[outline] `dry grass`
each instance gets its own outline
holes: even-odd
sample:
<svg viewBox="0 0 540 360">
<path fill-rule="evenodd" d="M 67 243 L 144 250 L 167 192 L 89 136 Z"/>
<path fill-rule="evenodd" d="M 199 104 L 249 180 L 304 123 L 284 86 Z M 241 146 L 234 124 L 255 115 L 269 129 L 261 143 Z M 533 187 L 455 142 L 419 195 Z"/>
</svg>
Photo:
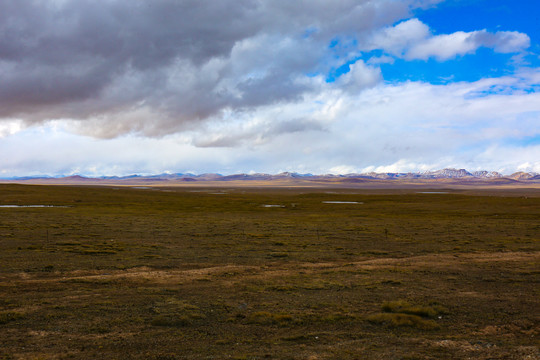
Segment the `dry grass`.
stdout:
<svg viewBox="0 0 540 360">
<path fill-rule="evenodd" d="M 441 305 L 433 304 L 429 306 L 425 306 L 411 305 L 407 301 L 401 300 L 391 301 L 385 302 L 382 306 L 382 310 L 386 312 L 395 313 L 400 313 L 433 318 L 440 314 L 448 314 L 448 310 Z"/>
<path fill-rule="evenodd" d="M 403 313 L 376 313 L 378 314 L 373 314 L 366 317 L 367 320 L 374 323 L 380 323 L 398 327 L 403 326 L 407 326 L 414 327 L 419 329 L 428 330 L 439 329 L 440 327 L 435 321 L 431 320 L 424 319 L 420 316 L 407 314 Z"/>
<path fill-rule="evenodd" d="M 476 194 L 354 193 L 345 191 L 327 194 L 325 189 L 273 190 L 227 189 L 227 195 L 212 195 L 213 189 L 176 189 L 172 192 L 90 187 L 53 187 L 1 185 L 0 204 L 36 204 L 69 205 L 61 208 L 0 208 L 0 359 L 119 359 L 262 359 L 267 358 L 290 359 L 414 359 L 538 359 L 540 276 L 540 197 L 504 197 L 505 193 Z M 361 201 L 363 205 L 323 204 L 322 201 Z M 284 204 L 284 208 L 263 208 L 262 204 Z"/>
</svg>

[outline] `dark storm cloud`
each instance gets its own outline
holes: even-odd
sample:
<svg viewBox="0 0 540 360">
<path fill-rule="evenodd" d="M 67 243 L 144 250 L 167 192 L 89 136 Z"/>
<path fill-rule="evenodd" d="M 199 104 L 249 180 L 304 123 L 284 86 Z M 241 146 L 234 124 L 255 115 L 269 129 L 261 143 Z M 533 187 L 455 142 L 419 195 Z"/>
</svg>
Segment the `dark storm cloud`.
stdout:
<svg viewBox="0 0 540 360">
<path fill-rule="evenodd" d="M 305 79 L 307 74 L 326 72 L 330 65 L 325 56 L 329 41 L 338 36 L 359 37 L 375 28 L 392 23 L 408 15 L 412 5 L 419 6 L 430 2 L 413 0 L 391 1 L 346 0 L 334 1 L 180 0 L 129 0 L 79 1 L 57 0 L 1 0 L 0 8 L 0 118 L 19 118 L 29 122 L 37 122 L 56 118 L 89 119 L 83 128 L 93 135 L 108 137 L 131 131 L 152 135 L 161 135 L 173 132 L 220 114 L 224 110 L 238 111 L 283 102 L 297 101 L 313 88 Z M 93 132 L 91 123 L 100 128 Z"/>
</svg>

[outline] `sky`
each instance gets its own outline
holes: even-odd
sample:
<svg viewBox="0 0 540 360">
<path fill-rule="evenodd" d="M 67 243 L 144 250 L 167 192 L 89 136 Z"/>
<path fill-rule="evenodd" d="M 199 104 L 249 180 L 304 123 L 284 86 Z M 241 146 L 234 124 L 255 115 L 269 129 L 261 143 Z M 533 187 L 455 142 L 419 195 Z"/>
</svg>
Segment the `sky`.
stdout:
<svg viewBox="0 0 540 360">
<path fill-rule="evenodd" d="M 0 177 L 85 175 L 92 176 L 174 173 L 284 173 L 340 174 L 374 172 L 420 172 L 449 168 L 497 171 L 507 175 L 517 171 L 540 172 L 540 1 L 532 0 L 155 0 L 0 0 Z"/>
</svg>

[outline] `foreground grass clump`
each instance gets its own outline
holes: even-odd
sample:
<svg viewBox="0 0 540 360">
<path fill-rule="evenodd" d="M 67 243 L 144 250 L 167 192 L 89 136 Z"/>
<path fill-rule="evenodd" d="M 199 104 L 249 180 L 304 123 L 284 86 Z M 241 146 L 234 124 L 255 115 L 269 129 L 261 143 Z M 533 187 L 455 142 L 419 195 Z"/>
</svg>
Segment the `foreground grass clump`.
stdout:
<svg viewBox="0 0 540 360">
<path fill-rule="evenodd" d="M 383 312 L 394 313 L 400 313 L 432 318 L 437 316 L 440 314 L 446 314 L 448 313 L 447 309 L 440 305 L 435 304 L 428 306 L 424 306 L 412 305 L 406 301 L 402 300 L 395 301 L 391 301 L 383 303 L 382 308 Z"/>
<path fill-rule="evenodd" d="M 384 302 L 381 307 L 384 313 L 378 313 L 367 316 L 366 318 L 369 322 L 385 324 L 398 327 L 403 326 L 413 327 L 425 330 L 431 330 L 438 329 L 441 327 L 435 321 L 427 318 L 432 318 L 448 311 L 445 308 L 439 305 L 423 306 L 412 305 L 406 301 L 402 300 Z"/>
<path fill-rule="evenodd" d="M 429 330 L 439 329 L 440 327 L 435 321 L 423 318 L 419 316 L 400 313 L 376 313 L 378 314 L 373 314 L 366 317 L 369 322 L 376 323 L 384 324 L 397 327 L 406 326 L 418 328 L 418 329 Z"/>
</svg>

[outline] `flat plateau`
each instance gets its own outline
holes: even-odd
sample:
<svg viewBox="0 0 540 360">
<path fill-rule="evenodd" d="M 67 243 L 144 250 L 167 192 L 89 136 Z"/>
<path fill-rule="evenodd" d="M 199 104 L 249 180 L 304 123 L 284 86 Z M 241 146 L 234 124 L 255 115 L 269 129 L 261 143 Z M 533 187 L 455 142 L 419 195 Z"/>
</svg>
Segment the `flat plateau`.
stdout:
<svg viewBox="0 0 540 360">
<path fill-rule="evenodd" d="M 0 185 L 0 359 L 464 359 L 539 359 L 540 312 L 540 189 L 523 187 L 460 188 L 451 186 L 399 187 L 387 188 L 304 186 L 235 186 L 229 182 L 220 186 L 184 185 L 163 186 L 119 185 Z M 23 206 L 35 204 L 52 205 L 46 209 Z"/>
</svg>

